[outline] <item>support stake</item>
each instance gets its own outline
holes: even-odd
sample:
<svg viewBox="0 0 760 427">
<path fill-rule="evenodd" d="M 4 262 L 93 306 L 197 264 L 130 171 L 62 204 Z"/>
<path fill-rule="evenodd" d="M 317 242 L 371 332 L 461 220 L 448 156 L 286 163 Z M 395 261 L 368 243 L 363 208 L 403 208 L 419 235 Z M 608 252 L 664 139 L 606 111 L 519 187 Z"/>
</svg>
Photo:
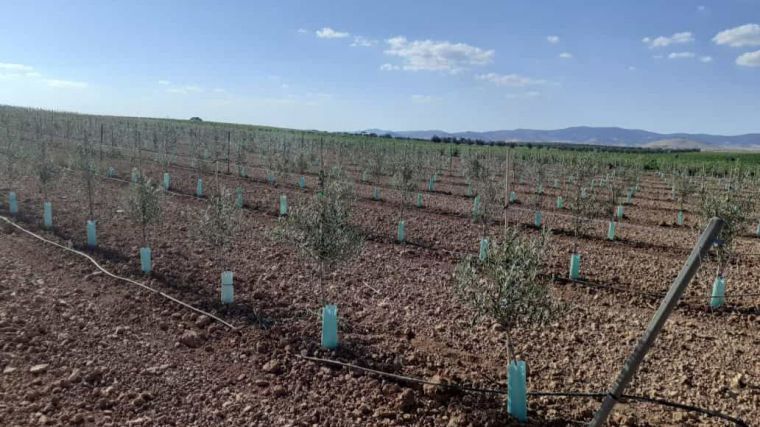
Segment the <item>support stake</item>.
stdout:
<svg viewBox="0 0 760 427">
<path fill-rule="evenodd" d="M 701 263 L 702 258 L 706 255 L 724 225 L 724 220 L 714 217 L 710 221 L 693 249 L 680 273 L 674 281 L 639 342 L 625 362 L 612 388 L 603 401 L 601 406 L 590 423 L 589 427 L 600 427 L 604 425 L 615 405 L 621 398 L 627 386 L 633 378 L 645 356 L 651 346 L 688 285 L 696 273 Z"/>
</svg>

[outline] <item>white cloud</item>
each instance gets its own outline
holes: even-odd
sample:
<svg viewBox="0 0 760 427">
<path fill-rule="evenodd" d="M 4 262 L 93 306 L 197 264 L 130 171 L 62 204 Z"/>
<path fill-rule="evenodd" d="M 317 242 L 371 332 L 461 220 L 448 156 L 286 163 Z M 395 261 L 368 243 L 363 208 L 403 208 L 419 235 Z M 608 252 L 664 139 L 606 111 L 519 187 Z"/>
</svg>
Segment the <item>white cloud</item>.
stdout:
<svg viewBox="0 0 760 427">
<path fill-rule="evenodd" d="M 563 52 L 559 54 L 559 58 L 564 59 L 572 59 L 573 57 L 573 55 L 571 53 L 567 52 Z"/>
<path fill-rule="evenodd" d="M 551 35 L 549 36 L 547 36 L 546 39 L 549 43 L 554 44 L 558 43 L 560 40 L 559 36 Z"/>
<path fill-rule="evenodd" d="M 83 89 L 89 87 L 86 82 L 68 80 L 52 78 L 43 78 L 42 73 L 38 72 L 34 67 L 27 65 L 15 63 L 0 63 L 0 79 L 9 80 L 27 79 L 30 81 L 43 84 L 49 87 L 59 89 Z"/>
<path fill-rule="evenodd" d="M 690 59 L 695 57 L 695 54 L 692 52 L 673 52 L 668 55 L 668 59 Z"/>
<path fill-rule="evenodd" d="M 0 70 L 13 72 L 20 73 L 31 72 L 35 69 L 32 67 L 27 65 L 11 63 L 0 63 Z"/>
<path fill-rule="evenodd" d="M 158 84 L 161 85 L 170 85 L 171 83 L 170 81 L 166 80 L 158 80 Z"/>
<path fill-rule="evenodd" d="M 303 28 L 300 28 L 296 31 L 300 34 L 304 34 L 308 33 L 308 30 L 307 30 Z"/>
<path fill-rule="evenodd" d="M 646 44 L 650 47 L 648 48 L 666 47 L 675 44 L 683 44 L 693 42 L 694 40 L 693 34 L 690 32 L 680 32 L 674 34 L 671 36 L 661 36 L 653 38 L 651 37 L 644 37 L 641 41 Z"/>
<path fill-rule="evenodd" d="M 350 45 L 352 47 L 369 47 L 374 46 L 377 42 L 378 41 L 362 36 L 354 36 L 353 41 Z"/>
<path fill-rule="evenodd" d="M 698 59 L 702 62 L 705 63 L 709 63 L 713 61 L 713 58 L 710 56 L 702 56 Z"/>
<path fill-rule="evenodd" d="M 183 86 L 172 86 L 166 89 L 166 93 L 181 94 L 199 93 L 205 91 L 202 87 L 195 85 L 187 85 Z"/>
<path fill-rule="evenodd" d="M 411 96 L 411 100 L 413 103 L 420 104 L 431 104 L 440 101 L 440 98 L 428 95 L 422 95 L 416 94 Z"/>
<path fill-rule="evenodd" d="M 630 71 L 635 71 L 638 69 L 634 66 L 629 66 L 626 68 Z"/>
<path fill-rule="evenodd" d="M 54 88 L 69 89 L 83 89 L 88 87 L 88 84 L 84 82 L 66 80 L 54 79 L 45 79 L 45 83 L 49 86 Z"/>
<path fill-rule="evenodd" d="M 380 70 L 385 71 L 393 71 L 398 70 L 402 67 L 388 63 L 385 63 L 380 66 Z"/>
<path fill-rule="evenodd" d="M 732 47 L 755 46 L 760 46 L 760 25 L 756 24 L 746 24 L 719 32 L 712 40 L 715 44 L 722 45 L 727 45 Z"/>
<path fill-rule="evenodd" d="M 541 96 L 541 93 L 537 91 L 527 91 L 529 92 L 517 93 L 511 93 L 504 95 L 508 99 L 524 99 L 535 98 Z"/>
<path fill-rule="evenodd" d="M 548 83 L 545 80 L 535 79 L 515 74 L 507 74 L 487 73 L 487 74 L 476 75 L 476 79 L 481 80 L 488 81 L 499 86 L 503 86 L 522 87 L 532 85 L 540 85 Z"/>
<path fill-rule="evenodd" d="M 707 7 L 703 5 L 699 5 L 698 7 L 697 5 L 697 11 L 701 13 L 704 13 L 708 12 L 708 8 Z"/>
<path fill-rule="evenodd" d="M 736 59 L 736 64 L 741 66 L 754 67 L 760 67 L 760 50 L 752 52 L 748 52 L 741 55 Z"/>
<path fill-rule="evenodd" d="M 329 27 L 325 27 L 315 32 L 315 33 L 318 38 L 334 39 L 335 38 L 344 38 L 350 36 L 350 33 L 346 32 L 337 31 Z"/>
<path fill-rule="evenodd" d="M 41 77 L 41 74 L 32 67 L 27 65 L 14 63 L 0 63 L 0 78 L 6 79 L 17 78 L 36 78 Z"/>
<path fill-rule="evenodd" d="M 484 65 L 493 61 L 494 51 L 483 49 L 463 43 L 451 43 L 447 41 L 417 40 L 409 42 L 405 37 L 399 36 L 385 40 L 389 47 L 384 51 L 387 55 L 400 57 L 403 61 L 401 69 L 412 71 L 446 71 L 452 73 L 457 73 L 471 66 Z"/>
</svg>

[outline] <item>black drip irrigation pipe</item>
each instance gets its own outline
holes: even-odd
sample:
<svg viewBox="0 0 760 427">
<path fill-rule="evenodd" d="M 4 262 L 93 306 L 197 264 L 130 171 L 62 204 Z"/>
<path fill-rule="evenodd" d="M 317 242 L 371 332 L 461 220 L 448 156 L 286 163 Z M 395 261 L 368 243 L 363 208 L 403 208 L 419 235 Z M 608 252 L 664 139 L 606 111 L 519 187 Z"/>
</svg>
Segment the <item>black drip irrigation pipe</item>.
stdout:
<svg viewBox="0 0 760 427">
<path fill-rule="evenodd" d="M 507 391 L 500 389 L 488 389 L 453 383 L 439 383 L 402 375 L 385 372 L 348 363 L 329 359 L 297 355 L 297 357 L 310 361 L 344 367 L 398 380 L 402 382 L 429 385 L 466 392 L 505 395 Z M 741 419 L 716 411 L 695 406 L 652 397 L 633 395 L 623 395 L 617 400 L 650 403 L 697 413 L 725 420 L 742 427 L 748 427 L 747 423 Z M 593 398 L 598 400 L 605 397 L 610 393 L 600 392 L 557 392 L 536 391 L 527 393 L 528 396 L 541 397 Z"/>
</svg>

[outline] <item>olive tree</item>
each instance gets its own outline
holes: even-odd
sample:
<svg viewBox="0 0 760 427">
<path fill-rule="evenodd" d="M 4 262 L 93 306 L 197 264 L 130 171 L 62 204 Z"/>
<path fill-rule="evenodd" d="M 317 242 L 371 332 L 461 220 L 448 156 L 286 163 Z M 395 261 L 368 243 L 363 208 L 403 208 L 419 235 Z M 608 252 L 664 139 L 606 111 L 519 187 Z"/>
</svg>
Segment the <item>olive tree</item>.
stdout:
<svg viewBox="0 0 760 427">
<path fill-rule="evenodd" d="M 156 224 L 161 220 L 161 198 L 163 193 L 161 188 L 153 183 L 151 179 L 146 179 L 140 178 L 138 182 L 130 187 L 126 202 L 128 215 L 132 222 L 139 226 L 141 230 L 142 241 L 144 247 L 149 247 L 148 234 L 147 230 L 149 226 Z"/>
<path fill-rule="evenodd" d="M 421 178 L 420 169 L 416 160 L 406 149 L 403 152 L 396 155 L 392 163 L 393 173 L 391 183 L 394 189 L 398 192 L 400 203 L 398 220 L 403 221 L 406 208 L 412 204 L 412 197 L 419 184 Z"/>
<path fill-rule="evenodd" d="M 233 193 L 228 188 L 220 187 L 209 199 L 206 207 L 198 217 L 196 231 L 197 237 L 204 241 L 213 247 L 219 263 L 225 271 L 230 268 L 228 255 L 232 244 L 237 236 L 241 221 L 241 211 L 236 205 Z"/>
<path fill-rule="evenodd" d="M 502 189 L 498 175 L 499 163 L 492 159 L 483 159 L 479 160 L 475 159 L 472 162 L 471 170 L 468 170 L 468 177 L 472 179 L 474 194 L 477 200 L 476 206 L 473 209 L 473 220 L 480 223 L 481 227 L 481 234 L 484 239 L 488 237 L 488 226 L 490 221 L 494 219 L 499 209 L 503 206 L 502 199 Z"/>
<path fill-rule="evenodd" d="M 326 275 L 335 270 L 338 266 L 359 254 L 363 240 L 359 232 L 350 222 L 354 199 L 353 189 L 341 170 L 334 169 L 327 173 L 323 174 L 321 190 L 303 204 L 294 207 L 288 216 L 275 230 L 275 237 L 294 246 L 302 256 L 316 266 L 320 301 L 323 305 L 328 301 L 324 284 Z"/>
<path fill-rule="evenodd" d="M 745 185 L 748 177 L 737 169 L 733 169 L 729 173 L 725 181 L 727 185 L 725 189 L 705 185 L 700 192 L 699 209 L 699 214 L 704 226 L 713 217 L 718 217 L 724 220 L 724 225 L 718 237 L 720 241 L 716 252 L 718 260 L 718 275 L 722 276 L 725 268 L 735 255 L 735 244 L 736 238 L 747 225 L 750 215 L 754 208 L 752 199 L 746 191 Z"/>
<path fill-rule="evenodd" d="M 474 322 L 484 316 L 489 317 L 503 327 L 506 332 L 506 349 L 510 360 L 515 360 L 512 339 L 513 328 L 533 323 L 545 323 L 556 313 L 558 306 L 551 295 L 549 286 L 541 276 L 544 271 L 548 245 L 548 232 L 544 231 L 537 237 L 522 237 L 515 228 L 507 227 L 500 242 L 496 242 L 485 258 L 481 260 L 478 256 L 468 255 L 457 264 L 453 277 L 453 285 L 455 293 L 474 310 Z"/>
<path fill-rule="evenodd" d="M 571 229 L 574 240 L 573 253 L 577 253 L 578 241 L 580 237 L 587 233 L 593 224 L 591 220 L 595 215 L 597 208 L 596 192 L 591 192 L 589 188 L 591 181 L 596 173 L 596 164 L 589 156 L 583 155 L 579 155 L 570 160 L 570 168 L 572 180 L 568 207 L 572 215 L 570 221 Z"/>
<path fill-rule="evenodd" d="M 98 167 L 93 147 L 86 134 L 82 141 L 77 145 L 73 164 L 76 171 L 80 173 L 87 199 L 88 215 L 88 220 L 94 220 L 94 203 L 95 183 Z"/>
</svg>

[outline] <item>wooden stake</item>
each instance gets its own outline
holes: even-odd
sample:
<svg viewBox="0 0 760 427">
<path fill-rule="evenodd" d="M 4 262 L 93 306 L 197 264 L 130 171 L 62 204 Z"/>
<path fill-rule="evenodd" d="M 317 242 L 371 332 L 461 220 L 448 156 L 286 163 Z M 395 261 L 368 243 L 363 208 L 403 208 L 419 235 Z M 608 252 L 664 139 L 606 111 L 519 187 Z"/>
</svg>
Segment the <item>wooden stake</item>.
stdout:
<svg viewBox="0 0 760 427">
<path fill-rule="evenodd" d="M 590 423 L 589 427 L 602 427 L 616 404 L 621 398 L 627 386 L 633 378 L 640 365 L 681 296 L 699 268 L 702 258 L 706 256 L 709 250 L 725 223 L 721 218 L 713 217 L 710 221 L 694 247 L 684 266 L 670 288 L 639 342 L 625 362 L 612 388 L 603 401 L 601 406 Z"/>
</svg>

